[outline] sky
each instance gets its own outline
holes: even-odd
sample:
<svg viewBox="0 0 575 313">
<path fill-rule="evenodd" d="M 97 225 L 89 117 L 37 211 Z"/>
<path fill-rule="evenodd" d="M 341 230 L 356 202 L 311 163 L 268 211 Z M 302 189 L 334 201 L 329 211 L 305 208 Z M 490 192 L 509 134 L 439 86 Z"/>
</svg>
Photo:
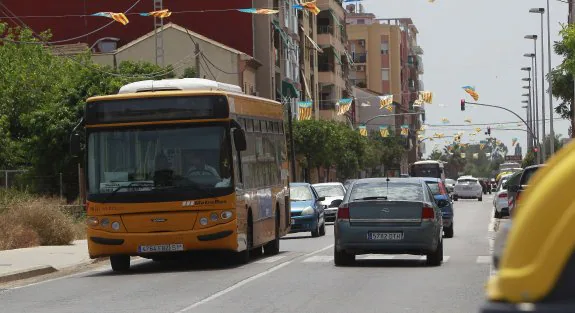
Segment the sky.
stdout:
<svg viewBox="0 0 575 313">
<path fill-rule="evenodd" d="M 526 112 L 521 101 L 527 99 L 521 95 L 528 91 L 521 87 L 527 84 L 520 79 L 527 77 L 528 73 L 519 69 L 531 65 L 531 59 L 523 56 L 524 53 L 532 53 L 534 48 L 533 40 L 524 39 L 524 35 L 533 34 L 540 36 L 541 18 L 539 14 L 528 13 L 530 8 L 546 7 L 546 0 L 437 0 L 433 3 L 423 0 L 363 0 L 364 11 L 373 13 L 379 18 L 411 18 L 419 31 L 418 44 L 424 49 L 423 62 L 425 72 L 422 77 L 425 89 L 434 92 L 433 104 L 426 105 L 426 124 L 442 125 L 441 118 L 448 118 L 451 124 L 467 124 L 463 121 L 470 117 L 473 123 L 486 123 L 518 121 L 516 117 L 506 111 L 484 107 L 467 108 L 463 113 L 460 109 L 460 99 L 464 98 L 469 101 L 474 101 L 460 87 L 467 85 L 475 86 L 480 98 L 478 102 L 503 106 L 514 111 L 525 119 Z M 567 24 L 568 4 L 555 0 L 550 1 L 552 43 L 560 40 L 559 32 L 562 24 Z M 512 151 L 512 138 L 516 137 L 526 153 L 526 131 L 497 130 L 492 128 L 492 137 L 497 137 Z M 569 120 L 554 119 L 554 132 L 568 138 Z M 449 131 L 458 127 L 445 127 L 439 128 L 429 127 L 426 136 L 440 131 L 447 136 L 461 130 Z M 539 85 L 541 87 L 541 43 L 538 38 L 537 44 Z M 548 94 L 545 94 L 545 118 L 549 119 L 549 107 Z M 552 54 L 552 67 L 560 64 L 562 57 Z M 544 54 L 547 59 L 547 31 L 545 27 Z M 433 150 L 433 144 L 427 144 L 427 155 Z M 484 130 L 477 137 L 478 141 L 485 138 Z M 549 120 L 546 121 L 546 134 L 549 134 Z M 515 123 L 507 128 L 518 128 Z M 545 73 L 549 71 L 545 60 Z M 554 99 L 554 107 L 560 102 Z M 470 137 L 464 136 L 463 143 Z M 556 113 L 554 118 L 561 118 Z"/>
</svg>

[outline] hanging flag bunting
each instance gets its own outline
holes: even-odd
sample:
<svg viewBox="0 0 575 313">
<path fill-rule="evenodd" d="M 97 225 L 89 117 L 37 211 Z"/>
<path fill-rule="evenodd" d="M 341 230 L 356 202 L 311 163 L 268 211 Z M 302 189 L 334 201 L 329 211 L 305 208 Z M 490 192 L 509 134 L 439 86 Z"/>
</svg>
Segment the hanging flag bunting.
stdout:
<svg viewBox="0 0 575 313">
<path fill-rule="evenodd" d="M 312 108 L 312 101 L 299 101 L 298 104 L 299 113 L 298 120 L 311 120 L 313 111 Z"/>
<path fill-rule="evenodd" d="M 341 99 L 336 103 L 337 109 L 337 115 L 343 115 L 348 112 L 351 107 L 351 106 L 353 99 L 349 98 L 343 98 L 345 99 Z"/>
<path fill-rule="evenodd" d="M 161 18 L 165 18 L 171 16 L 172 12 L 171 13 L 168 9 L 164 9 L 162 10 L 154 11 L 146 13 L 139 13 L 139 15 L 144 16 L 151 16 Z"/>
<path fill-rule="evenodd" d="M 468 123 L 472 123 L 472 122 L 471 118 L 467 117 L 468 118 L 465 118 L 464 122 Z"/>
<path fill-rule="evenodd" d="M 468 93 L 475 101 L 477 101 L 479 100 L 479 96 L 477 92 L 475 91 L 475 87 L 471 86 L 463 86 L 464 91 Z"/>
<path fill-rule="evenodd" d="M 445 118 L 442 118 L 441 120 L 443 124 L 447 124 L 450 123 L 449 119 Z"/>
<path fill-rule="evenodd" d="M 383 138 L 389 137 L 389 126 L 387 125 L 382 125 L 381 127 L 380 125 L 380 129 L 379 127 L 381 137 L 385 137 Z"/>
<path fill-rule="evenodd" d="M 401 126 L 401 136 L 405 136 L 405 137 L 409 135 L 409 125 L 405 124 Z"/>
<path fill-rule="evenodd" d="M 368 132 L 366 127 L 365 125 L 362 125 L 358 126 L 358 127 L 360 135 L 366 137 L 368 136 Z"/>
<path fill-rule="evenodd" d="M 124 25 L 128 24 L 130 22 L 124 13 L 104 12 L 99 12 L 97 13 L 92 14 L 92 16 L 98 16 L 110 18 Z"/>
<path fill-rule="evenodd" d="M 393 95 L 388 95 L 384 96 L 379 96 L 380 104 L 380 109 L 384 109 L 384 108 L 391 112 L 393 112 L 393 105 L 392 107 L 393 101 Z"/>
<path fill-rule="evenodd" d="M 316 0 L 312 0 L 314 1 L 305 2 L 300 4 L 293 5 L 293 8 L 300 10 L 307 10 L 317 16 L 321 11 L 317 6 L 316 4 Z"/>
<path fill-rule="evenodd" d="M 515 146 L 518 140 L 518 138 L 514 138 L 516 137 L 512 138 L 512 146 Z"/>
<path fill-rule="evenodd" d="M 443 138 L 446 136 L 442 133 L 435 133 L 433 137 L 436 138 Z"/>
<path fill-rule="evenodd" d="M 425 103 L 432 104 L 433 100 L 433 93 L 429 91 L 421 91 L 419 95 L 419 99 Z"/>
<path fill-rule="evenodd" d="M 246 9 L 237 9 L 237 11 L 245 13 L 258 14 L 266 15 L 275 14 L 279 13 L 279 10 L 269 9 L 263 8 L 259 9 L 255 8 L 248 8 Z"/>
<path fill-rule="evenodd" d="M 480 128 L 475 128 L 476 133 L 480 133 L 482 129 Z"/>
<path fill-rule="evenodd" d="M 478 159 L 479 155 L 478 153 L 474 153 L 473 156 L 474 159 Z"/>
</svg>

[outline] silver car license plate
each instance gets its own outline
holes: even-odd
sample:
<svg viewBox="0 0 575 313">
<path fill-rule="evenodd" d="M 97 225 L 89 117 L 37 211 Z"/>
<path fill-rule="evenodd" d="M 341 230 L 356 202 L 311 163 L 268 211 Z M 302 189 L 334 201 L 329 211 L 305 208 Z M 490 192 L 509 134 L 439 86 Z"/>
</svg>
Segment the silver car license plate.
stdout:
<svg viewBox="0 0 575 313">
<path fill-rule="evenodd" d="M 381 241 L 395 241 L 402 240 L 404 236 L 404 234 L 400 232 L 369 232 L 367 235 L 368 240 Z"/>
</svg>

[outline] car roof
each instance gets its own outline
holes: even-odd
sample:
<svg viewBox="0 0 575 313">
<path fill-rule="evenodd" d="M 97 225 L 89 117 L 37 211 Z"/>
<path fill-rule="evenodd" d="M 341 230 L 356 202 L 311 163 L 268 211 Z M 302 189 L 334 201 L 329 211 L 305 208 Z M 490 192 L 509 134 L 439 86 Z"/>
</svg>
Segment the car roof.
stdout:
<svg viewBox="0 0 575 313">
<path fill-rule="evenodd" d="M 424 180 L 426 182 L 439 182 L 443 181 L 439 178 L 429 177 L 424 177 L 420 179 Z"/>
<path fill-rule="evenodd" d="M 342 184 L 338 182 L 329 182 L 327 183 L 320 183 L 314 184 L 311 186 L 341 186 Z"/>
<path fill-rule="evenodd" d="M 419 177 L 400 178 L 398 177 L 390 177 L 390 178 L 369 178 L 359 179 L 354 182 L 354 184 L 362 183 L 379 182 L 385 182 L 389 179 L 389 182 L 401 182 L 406 183 L 404 182 L 417 183 L 422 183 L 423 179 Z"/>
<path fill-rule="evenodd" d="M 312 186 L 308 183 L 302 182 L 293 182 L 289 184 L 291 188 L 293 185 L 293 187 L 300 186 Z"/>
</svg>

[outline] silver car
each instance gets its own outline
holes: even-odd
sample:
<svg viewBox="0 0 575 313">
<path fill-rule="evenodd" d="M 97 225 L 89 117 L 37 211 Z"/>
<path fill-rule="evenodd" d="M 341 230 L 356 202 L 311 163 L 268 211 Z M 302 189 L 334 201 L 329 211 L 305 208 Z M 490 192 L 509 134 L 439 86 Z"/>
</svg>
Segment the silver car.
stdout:
<svg viewBox="0 0 575 313">
<path fill-rule="evenodd" d="M 330 222 L 335 220 L 336 215 L 338 207 L 336 200 L 343 200 L 346 190 L 343 184 L 338 182 L 332 182 L 330 183 L 320 183 L 312 185 L 320 197 L 325 197 L 325 199 L 320 203 L 325 206 L 326 209 L 324 211 L 325 220 Z"/>
<path fill-rule="evenodd" d="M 482 201 L 483 189 L 477 178 L 470 176 L 461 176 L 458 180 L 455 186 L 453 196 L 454 201 L 458 201 L 459 198 L 466 199 L 478 199 L 478 201 Z"/>
<path fill-rule="evenodd" d="M 504 216 L 509 216 L 508 196 L 507 187 L 506 183 L 511 175 L 507 175 L 502 177 L 498 186 L 495 194 L 493 199 L 494 213 L 494 218 L 500 218 Z"/>
<path fill-rule="evenodd" d="M 443 231 L 441 206 L 449 205 L 446 200 L 435 201 L 433 194 L 425 182 L 418 178 L 376 178 L 374 179 L 362 179 L 355 182 L 347 192 L 345 197 L 338 210 L 334 226 L 335 236 L 334 259 L 336 266 L 348 265 L 354 262 L 356 255 L 365 254 L 404 254 L 427 255 L 427 264 L 431 266 L 440 266 L 443 260 L 443 246 L 442 237 Z"/>
</svg>

